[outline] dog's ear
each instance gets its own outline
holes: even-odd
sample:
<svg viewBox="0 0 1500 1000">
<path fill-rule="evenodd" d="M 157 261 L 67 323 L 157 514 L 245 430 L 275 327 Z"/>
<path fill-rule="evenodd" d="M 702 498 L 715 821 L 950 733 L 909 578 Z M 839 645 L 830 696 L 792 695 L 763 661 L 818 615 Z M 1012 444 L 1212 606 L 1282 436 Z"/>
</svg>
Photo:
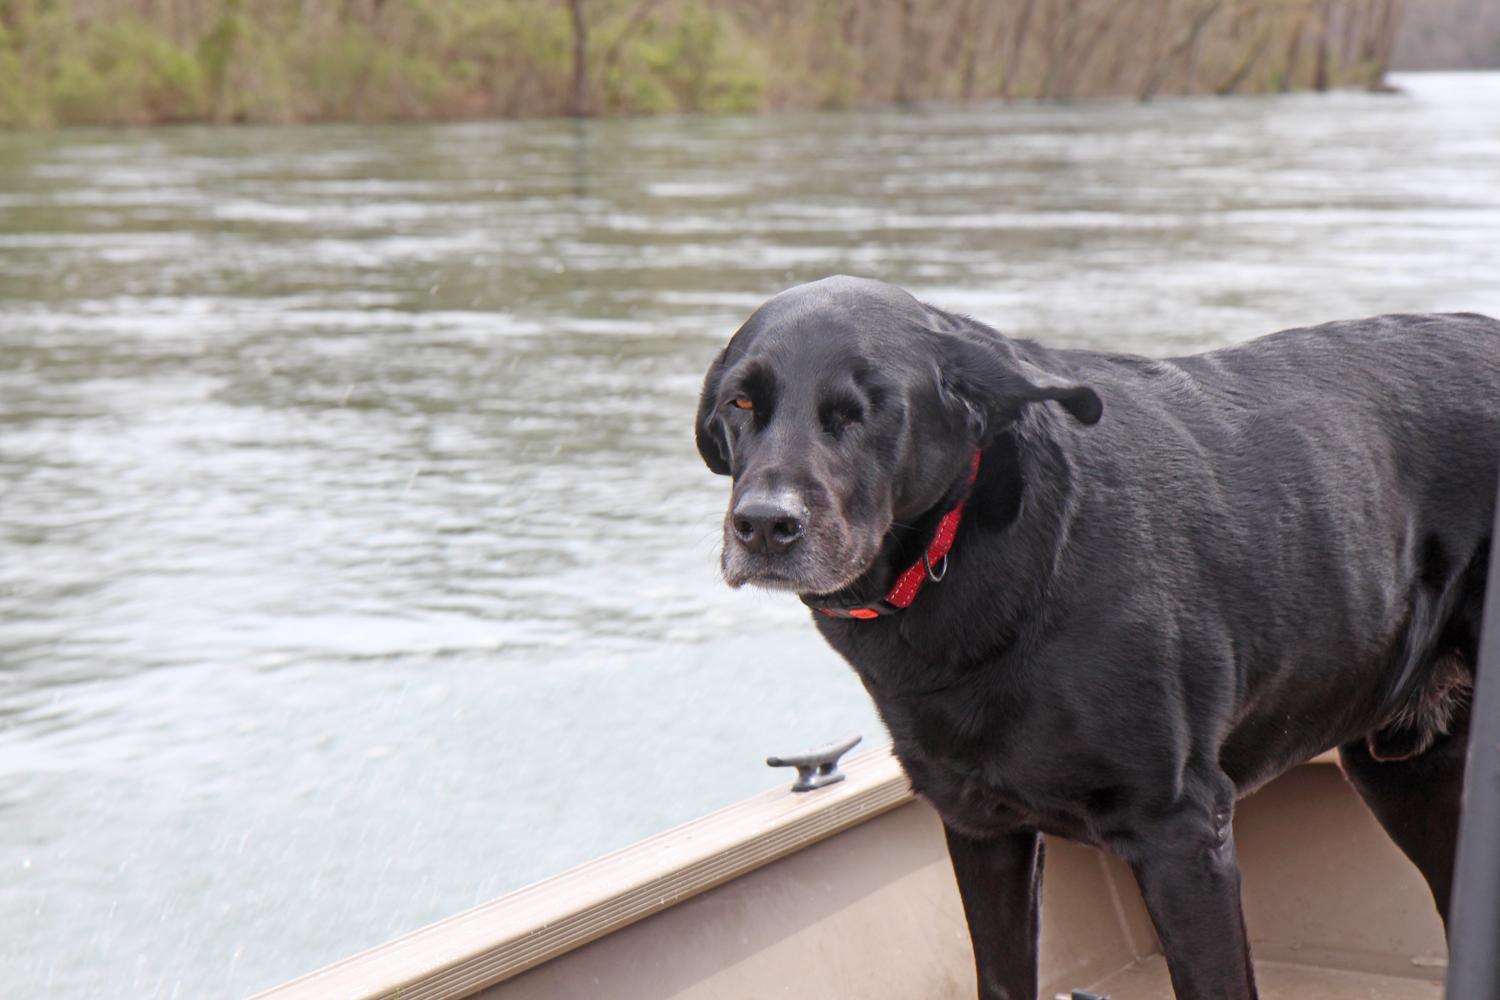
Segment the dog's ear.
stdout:
<svg viewBox="0 0 1500 1000">
<path fill-rule="evenodd" d="M 717 357 L 707 372 L 701 392 L 695 425 L 695 436 L 698 450 L 708 468 L 717 475 L 729 475 L 731 471 L 729 447 L 725 439 L 722 424 L 718 418 L 716 403 L 719 385 L 728 351 L 727 347 Z"/>
<path fill-rule="evenodd" d="M 998 336 L 982 338 L 970 333 L 949 330 L 934 333 L 938 346 L 938 378 L 943 394 L 962 408 L 975 438 L 983 443 L 1019 416 L 1023 407 L 1032 402 L 1056 401 L 1075 419 L 1086 425 L 1096 424 L 1103 414 L 1103 404 L 1094 388 L 1053 374 L 1020 357 L 1010 342 Z"/>
</svg>

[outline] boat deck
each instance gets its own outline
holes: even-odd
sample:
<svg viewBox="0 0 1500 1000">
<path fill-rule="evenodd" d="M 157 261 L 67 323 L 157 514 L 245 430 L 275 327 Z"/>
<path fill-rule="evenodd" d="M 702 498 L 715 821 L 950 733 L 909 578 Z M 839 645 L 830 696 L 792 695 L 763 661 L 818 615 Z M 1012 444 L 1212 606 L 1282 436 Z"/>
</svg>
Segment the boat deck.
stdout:
<svg viewBox="0 0 1500 1000">
<path fill-rule="evenodd" d="M 1255 962 L 1257 982 L 1261 1000 L 1424 1000 L 1442 1000 L 1442 984 L 1429 981 L 1276 962 Z M 1093 986 L 1093 990 L 1115 1000 L 1174 1000 L 1165 961 L 1159 956 L 1153 956 L 1111 975 Z"/>
</svg>

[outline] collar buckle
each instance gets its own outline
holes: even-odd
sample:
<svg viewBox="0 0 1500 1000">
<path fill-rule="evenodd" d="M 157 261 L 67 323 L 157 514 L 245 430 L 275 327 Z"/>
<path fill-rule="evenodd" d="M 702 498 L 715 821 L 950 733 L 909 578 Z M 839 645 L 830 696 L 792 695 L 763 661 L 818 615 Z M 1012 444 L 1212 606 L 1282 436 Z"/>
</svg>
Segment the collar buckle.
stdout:
<svg viewBox="0 0 1500 1000">
<path fill-rule="evenodd" d="M 908 608 L 925 582 L 940 583 L 945 577 L 949 567 L 948 554 L 956 535 L 967 497 L 966 493 L 961 500 L 941 517 L 936 534 L 924 551 L 920 561 L 911 565 L 897 579 L 896 583 L 884 597 L 860 606 L 850 607 L 835 607 L 816 605 L 804 595 L 803 600 L 818 612 L 830 618 L 868 620 L 891 614 Z M 977 478 L 981 455 L 977 447 L 972 454 L 966 487 L 971 487 Z M 936 552 L 936 566 L 932 562 Z"/>
</svg>

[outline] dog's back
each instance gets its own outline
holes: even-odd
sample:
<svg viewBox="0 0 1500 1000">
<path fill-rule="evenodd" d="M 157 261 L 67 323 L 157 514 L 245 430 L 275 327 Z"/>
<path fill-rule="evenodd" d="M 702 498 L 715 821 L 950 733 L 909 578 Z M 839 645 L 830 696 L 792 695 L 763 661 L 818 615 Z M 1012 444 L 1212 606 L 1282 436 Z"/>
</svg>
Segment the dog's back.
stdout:
<svg viewBox="0 0 1500 1000">
<path fill-rule="evenodd" d="M 1481 315 L 1386 316 L 1284 331 L 1236 347 L 1161 361 L 1066 352 L 1077 373 L 1102 393 L 1107 417 L 1089 433 L 1075 435 L 1085 479 L 1101 471 L 1112 487 L 1096 499 L 1094 522 L 1115 539 L 1135 537 L 1146 548 L 1117 556 L 1128 566 L 1148 558 L 1167 576 L 1171 591 L 1198 593 L 1211 611 L 1230 623 L 1248 670 L 1247 682 L 1281 704 L 1294 685 L 1318 700 L 1320 682 L 1347 699 L 1349 670 L 1364 677 L 1365 702 L 1346 702 L 1333 717 L 1343 728 L 1378 727 L 1369 748 L 1381 760 L 1418 755 L 1449 728 L 1472 680 L 1500 454 L 1500 323 Z M 1279 724 L 1249 712 L 1228 744 L 1257 742 L 1259 759 Z M 1140 519 L 1131 532 L 1117 529 L 1128 518 Z"/>
</svg>

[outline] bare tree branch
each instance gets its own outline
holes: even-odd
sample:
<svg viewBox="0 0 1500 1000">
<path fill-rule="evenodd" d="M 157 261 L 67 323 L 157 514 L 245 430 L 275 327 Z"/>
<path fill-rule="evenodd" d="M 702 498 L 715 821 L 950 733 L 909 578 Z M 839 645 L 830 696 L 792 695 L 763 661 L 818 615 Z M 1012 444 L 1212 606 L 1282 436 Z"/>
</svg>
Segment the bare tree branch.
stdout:
<svg viewBox="0 0 1500 1000">
<path fill-rule="evenodd" d="M 1180 35 L 1167 52 L 1150 67 L 1138 93 L 1139 100 L 1146 101 L 1151 99 L 1164 81 L 1177 59 L 1192 49 L 1204 29 L 1222 5 L 1222 0 L 1203 0 Z"/>
</svg>

